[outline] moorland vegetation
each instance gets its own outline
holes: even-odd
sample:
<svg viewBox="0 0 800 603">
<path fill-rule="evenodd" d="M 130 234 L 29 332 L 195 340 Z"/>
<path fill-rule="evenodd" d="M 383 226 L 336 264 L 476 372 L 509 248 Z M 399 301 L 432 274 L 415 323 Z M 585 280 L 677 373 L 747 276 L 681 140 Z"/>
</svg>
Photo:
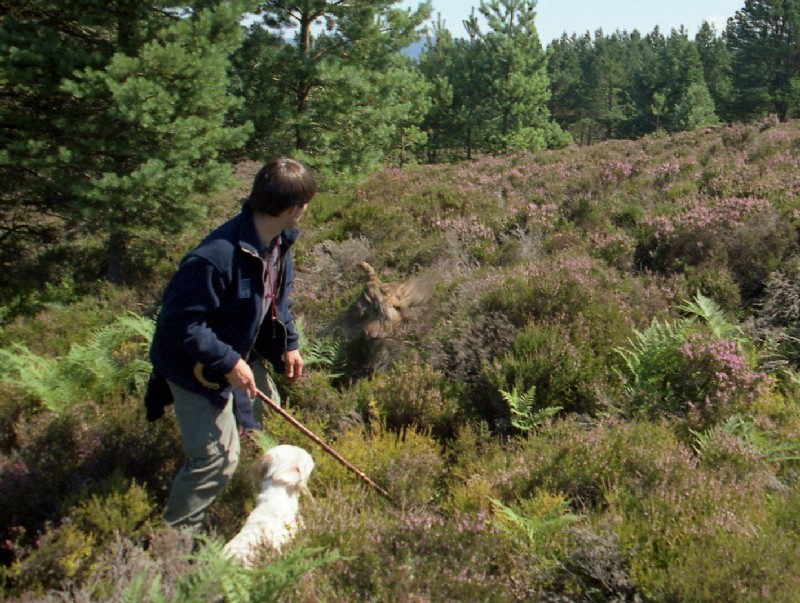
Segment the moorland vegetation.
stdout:
<svg viewBox="0 0 800 603">
<path fill-rule="evenodd" d="M 435 165 L 383 169 L 356 186 L 324 189 L 309 207 L 297 251 L 296 313 L 301 317 L 308 373 L 295 387 L 280 382 L 288 410 L 393 495 L 395 505 L 376 496 L 281 418 L 269 416 L 264 435 L 245 447 L 243 466 L 214 508 L 207 538 L 194 544 L 165 527 L 160 517 L 169 483 L 180 460 L 180 439 L 171 414 L 147 424 L 141 399 L 147 372 L 146 351 L 160 292 L 180 256 L 212 225 L 237 211 L 257 164 L 239 163 L 236 188 L 197 201 L 209 207 L 207 222 L 182 235 L 162 239 L 147 278 L 126 286 L 102 284 L 80 295 L 67 283 L 42 290 L 37 311 L 5 321 L 0 337 L 3 379 L 0 401 L 0 529 L 3 595 L 7 601 L 197 601 L 224 596 L 229 601 L 797 601 L 800 494 L 800 348 L 798 338 L 800 266 L 799 121 L 712 126 L 698 131 Z M 245 469 L 271 440 L 309 448 L 318 464 L 309 484 L 315 500 L 304 504 L 305 527 L 283 557 L 269 556 L 259 571 L 245 572 L 220 556 L 222 542 L 238 530 L 255 497 Z M 365 282 L 359 261 L 367 261 L 386 282 L 424 274 L 436 279 L 433 295 L 391 336 L 370 341 L 345 336 L 344 323 Z"/>
</svg>

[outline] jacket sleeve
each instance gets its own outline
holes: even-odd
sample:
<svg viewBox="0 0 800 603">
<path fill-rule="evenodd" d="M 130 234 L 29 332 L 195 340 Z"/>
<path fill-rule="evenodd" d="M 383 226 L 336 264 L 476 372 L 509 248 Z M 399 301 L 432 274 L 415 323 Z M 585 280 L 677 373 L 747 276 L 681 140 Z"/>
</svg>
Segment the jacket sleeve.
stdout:
<svg viewBox="0 0 800 603">
<path fill-rule="evenodd" d="M 213 313 L 219 309 L 227 288 L 224 276 L 213 264 L 204 258 L 190 255 L 182 263 L 165 291 L 164 302 L 158 318 L 158 328 L 162 331 L 162 335 L 170 340 L 172 345 L 179 347 L 190 357 L 208 367 L 227 374 L 241 357 L 230 345 L 220 340 L 208 324 Z"/>
</svg>

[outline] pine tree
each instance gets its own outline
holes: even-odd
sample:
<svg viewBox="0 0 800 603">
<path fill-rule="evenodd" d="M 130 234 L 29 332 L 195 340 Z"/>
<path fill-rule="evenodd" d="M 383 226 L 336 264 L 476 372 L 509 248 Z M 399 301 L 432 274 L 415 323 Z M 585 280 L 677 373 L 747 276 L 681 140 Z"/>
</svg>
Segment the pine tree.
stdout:
<svg viewBox="0 0 800 603">
<path fill-rule="evenodd" d="M 519 145 L 521 140 L 527 140 L 528 145 L 541 148 L 547 144 L 545 136 L 535 137 L 535 131 L 546 132 L 549 119 L 547 104 L 550 92 L 546 69 L 546 58 L 535 27 L 536 0 L 482 0 L 479 9 L 489 25 L 486 33 L 479 33 L 490 83 L 485 92 L 485 100 L 491 111 L 490 120 L 494 130 L 491 143 L 493 149 L 500 150 Z"/>
<path fill-rule="evenodd" d="M 235 3 L 217 3 L 199 11 L 179 10 L 175 2 L 142 3 L 136 0 L 82 0 L 66 4 L 44 0 L 9 5 L 0 24 L 0 40 L 4 150 L 0 156 L 2 254 L 4 258 L 33 242 L 41 244 L 56 234 L 61 238 L 102 237 L 105 241 L 105 277 L 112 282 L 122 281 L 130 242 L 152 230 L 165 234 L 179 232 L 202 213 L 190 195 L 212 191 L 227 181 L 230 170 L 221 153 L 242 144 L 246 127 L 228 128 L 224 121 L 235 100 L 227 92 L 228 56 L 241 41 L 239 20 L 243 8 Z"/>
<path fill-rule="evenodd" d="M 732 119 L 731 110 L 732 83 L 731 62 L 730 52 L 724 39 L 718 35 L 713 25 L 704 21 L 694 39 L 703 70 L 703 78 L 712 97 L 718 115 L 725 119 Z"/>
<path fill-rule="evenodd" d="M 578 123 L 582 116 L 582 107 L 581 96 L 579 92 L 583 79 L 579 52 L 580 44 L 579 38 L 574 34 L 568 37 L 565 32 L 562 37 L 553 41 L 547 48 L 547 70 L 550 83 L 551 95 L 548 105 L 551 114 L 563 129 L 572 131 L 574 125 Z"/>
<path fill-rule="evenodd" d="M 433 31 L 427 35 L 425 49 L 419 59 L 419 70 L 430 86 L 430 108 L 423 121 L 422 128 L 427 134 L 426 152 L 428 161 L 433 163 L 439 159 L 442 152 L 455 147 L 455 132 L 454 90 L 452 82 L 455 46 L 452 35 L 439 16 L 433 26 Z"/>
<path fill-rule="evenodd" d="M 792 116 L 800 103 L 800 0 L 745 0 L 744 6 L 729 20 L 725 35 L 732 57 L 732 68 L 734 87 L 736 91 L 736 110 L 740 115 L 754 117 L 774 112 L 782 122 Z"/>
<path fill-rule="evenodd" d="M 685 28 L 673 29 L 668 37 L 664 37 L 657 26 L 653 31 L 642 39 L 639 45 L 638 60 L 631 76 L 635 118 L 629 135 L 641 135 L 662 129 L 674 131 L 681 128 L 677 122 L 676 112 L 680 104 L 686 97 L 689 88 L 696 84 L 705 85 L 702 66 L 696 45 L 690 40 Z"/>
<path fill-rule="evenodd" d="M 453 69 L 451 80 L 454 92 L 455 129 L 461 132 L 462 145 L 467 159 L 471 159 L 477 150 L 488 148 L 488 139 L 491 131 L 489 121 L 491 109 L 486 100 L 487 91 L 490 85 L 491 72 L 487 67 L 487 58 L 480 35 L 478 20 L 473 7 L 469 18 L 463 22 L 469 38 L 457 40 L 455 45 Z"/>
<path fill-rule="evenodd" d="M 429 113 L 432 104 L 431 86 L 419 70 L 402 64 L 388 72 L 385 82 L 386 93 L 389 97 L 388 107 L 390 107 L 394 116 L 388 115 L 392 124 L 386 149 L 388 153 L 388 161 L 401 168 L 410 163 L 414 163 L 417 157 L 428 141 L 428 135 L 422 126 L 425 116 Z"/>
<path fill-rule="evenodd" d="M 632 69 L 631 78 L 631 96 L 635 107 L 634 111 L 635 115 L 631 125 L 631 133 L 635 135 L 641 135 L 653 132 L 662 127 L 662 117 L 665 107 L 666 97 L 662 90 L 663 84 L 660 78 L 661 71 L 660 63 L 666 51 L 666 40 L 658 27 L 641 38 L 638 44 L 638 60 Z"/>
<path fill-rule="evenodd" d="M 705 88 L 702 65 L 695 45 L 689 38 L 685 28 L 673 29 L 666 41 L 660 61 L 659 78 L 659 91 L 665 96 L 666 122 L 667 127 L 673 131 L 680 129 L 677 123 L 676 113 L 680 104 L 686 96 L 689 88 L 696 84 Z"/>
<path fill-rule="evenodd" d="M 430 15 L 430 4 L 421 4 L 415 11 L 393 8 L 400 0 L 367 0 L 351 3 L 329 0 L 272 0 L 261 3 L 258 13 L 264 26 L 278 29 L 282 36 L 295 31 L 292 43 L 276 42 L 255 29 L 251 30 L 252 53 L 256 56 L 267 56 L 274 69 L 239 75 L 252 88 L 270 89 L 272 106 L 257 105 L 270 116 L 257 122 L 253 140 L 273 140 L 279 145 L 291 140 L 291 151 L 299 157 L 305 157 L 318 168 L 339 173 L 368 171 L 384 158 L 398 140 L 395 122 L 398 116 L 393 104 L 402 93 L 391 86 L 413 81 L 411 74 L 398 75 L 407 67 L 399 56 L 399 52 L 419 36 L 421 23 Z M 405 103 L 411 113 L 401 117 L 408 136 L 408 116 L 420 113 Z M 253 68 L 251 61 L 239 63 L 242 69 Z M 272 125 L 278 128 L 278 132 L 261 129 Z M 258 42 L 266 44 L 268 49 L 258 49 Z"/>
<path fill-rule="evenodd" d="M 295 135 L 288 126 L 292 118 L 290 91 L 283 76 L 286 66 L 283 59 L 290 43 L 257 22 L 249 26 L 243 45 L 232 55 L 231 88 L 234 95 L 242 101 L 235 113 L 234 122 L 242 124 L 249 122 L 253 124 L 253 129 L 243 150 L 246 156 L 254 158 L 291 154 L 294 149 Z"/>
<path fill-rule="evenodd" d="M 613 138 L 617 137 L 623 124 L 627 120 L 628 108 L 627 89 L 629 83 L 626 38 L 618 32 L 610 36 L 604 36 L 602 30 L 598 30 L 595 34 L 593 55 L 586 76 L 586 85 L 582 95 L 588 107 L 592 120 L 602 126 L 602 138 Z"/>
<path fill-rule="evenodd" d="M 675 129 L 688 131 L 719 123 L 719 119 L 716 114 L 713 99 L 705 83 L 699 82 L 690 85 L 677 107 L 675 113 Z"/>
<path fill-rule="evenodd" d="M 601 127 L 596 117 L 594 104 L 587 100 L 595 96 L 593 90 L 595 79 L 594 73 L 595 65 L 595 47 L 590 34 L 586 32 L 585 34 L 575 39 L 575 44 L 580 72 L 580 79 L 574 87 L 575 95 L 574 103 L 577 109 L 578 123 L 573 132 L 582 144 L 590 144 L 600 137 L 598 133 Z"/>
</svg>

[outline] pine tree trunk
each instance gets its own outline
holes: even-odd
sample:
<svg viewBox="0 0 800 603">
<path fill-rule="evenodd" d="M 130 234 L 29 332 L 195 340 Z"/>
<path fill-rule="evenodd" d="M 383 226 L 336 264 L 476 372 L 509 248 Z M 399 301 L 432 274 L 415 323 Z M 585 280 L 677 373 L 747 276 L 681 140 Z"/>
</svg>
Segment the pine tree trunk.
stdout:
<svg viewBox="0 0 800 603">
<path fill-rule="evenodd" d="M 303 118 L 308 110 L 308 98 L 310 91 L 309 81 L 306 78 L 297 89 L 296 102 L 295 110 L 298 122 L 295 126 L 295 149 L 301 151 L 307 150 L 308 144 L 301 123 Z M 316 16 L 305 12 L 301 15 L 299 23 L 300 29 L 300 51 L 306 61 L 311 53 L 311 27 Z"/>
<path fill-rule="evenodd" d="M 108 240 L 106 260 L 106 280 L 110 283 L 116 285 L 120 285 L 122 281 L 125 257 L 127 249 L 127 237 L 121 231 L 115 230 L 111 232 Z"/>
</svg>

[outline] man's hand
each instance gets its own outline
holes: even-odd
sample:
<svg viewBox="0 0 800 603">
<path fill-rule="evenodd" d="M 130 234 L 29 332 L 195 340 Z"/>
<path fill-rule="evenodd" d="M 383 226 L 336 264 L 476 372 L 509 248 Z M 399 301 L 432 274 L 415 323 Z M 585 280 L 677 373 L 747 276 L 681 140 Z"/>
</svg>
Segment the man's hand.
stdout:
<svg viewBox="0 0 800 603">
<path fill-rule="evenodd" d="M 254 376 L 251 367 L 244 359 L 240 358 L 230 372 L 225 375 L 229 383 L 245 392 L 251 400 L 255 398 L 257 389 Z"/>
<path fill-rule="evenodd" d="M 286 352 L 284 356 L 285 370 L 285 375 L 290 382 L 293 383 L 301 377 L 304 363 L 301 355 L 298 350 L 292 350 Z"/>
</svg>

